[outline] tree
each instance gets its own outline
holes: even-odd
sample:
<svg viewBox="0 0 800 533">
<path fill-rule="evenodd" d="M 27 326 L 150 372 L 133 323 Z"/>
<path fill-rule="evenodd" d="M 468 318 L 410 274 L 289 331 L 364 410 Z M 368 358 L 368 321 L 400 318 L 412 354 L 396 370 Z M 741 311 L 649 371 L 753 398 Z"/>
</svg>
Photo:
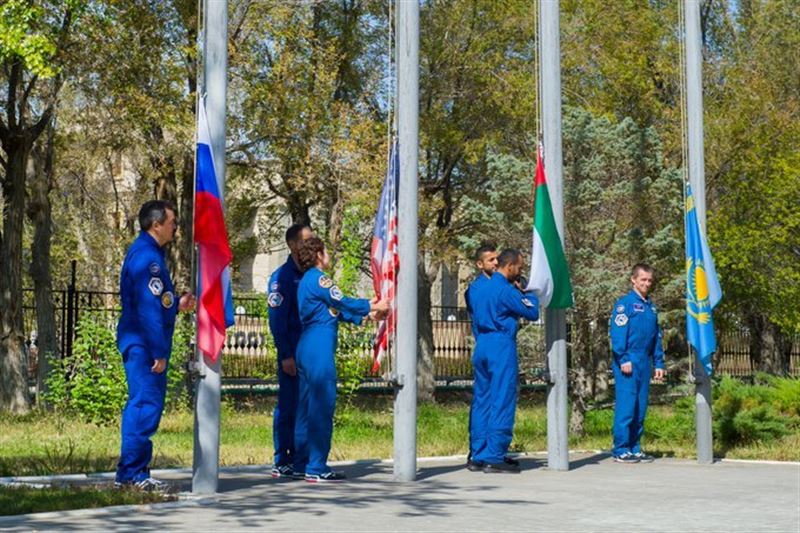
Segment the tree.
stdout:
<svg viewBox="0 0 800 533">
<path fill-rule="evenodd" d="M 708 95 L 706 109 L 707 139 L 707 174 L 710 187 L 708 225 L 709 239 L 723 287 L 722 317 L 727 327 L 744 327 L 749 331 L 751 360 L 755 369 L 775 373 L 788 372 L 791 335 L 800 333 L 800 312 L 794 302 L 800 298 L 800 271 L 796 266 L 800 257 L 800 159 L 797 153 L 800 135 L 800 81 L 796 75 L 800 67 L 800 61 L 793 51 L 800 45 L 800 4 L 783 0 L 774 2 L 742 1 L 738 10 L 730 10 L 727 1 L 716 6 L 715 20 L 719 21 L 710 33 L 707 45 L 711 50 L 705 73 Z"/>
<path fill-rule="evenodd" d="M 418 282 L 418 320 L 419 328 L 418 395 L 423 401 L 433 399 L 434 379 L 431 310 L 431 289 L 441 265 L 454 262 L 463 256 L 463 235 L 470 234 L 482 223 L 482 219 L 473 219 L 475 203 L 470 198 L 480 202 L 486 185 L 487 158 L 494 152 L 507 152 L 522 158 L 535 152 L 530 135 L 534 127 L 536 100 L 535 80 L 531 68 L 534 49 L 534 35 L 531 3 L 523 1 L 503 2 L 447 0 L 424 3 L 420 15 L 420 192 Z"/>
<path fill-rule="evenodd" d="M 6 103 L 0 115 L 0 144 L 3 150 L 3 224 L 0 265 L 0 376 L 0 411 L 23 412 L 29 410 L 22 315 L 22 242 L 28 162 L 33 145 L 50 123 L 58 94 L 63 81 L 61 70 L 74 19 L 82 7 L 82 2 L 75 0 L 64 2 L 29 2 L 21 0 L 9 0 L 0 7 L 0 60 L 3 68 L 0 80 Z"/>
</svg>

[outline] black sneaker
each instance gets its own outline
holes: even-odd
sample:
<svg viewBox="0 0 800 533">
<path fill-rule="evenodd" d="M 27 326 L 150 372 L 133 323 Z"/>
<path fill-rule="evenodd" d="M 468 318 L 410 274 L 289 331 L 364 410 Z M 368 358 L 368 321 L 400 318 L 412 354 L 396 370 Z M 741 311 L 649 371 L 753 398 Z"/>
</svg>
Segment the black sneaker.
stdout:
<svg viewBox="0 0 800 533">
<path fill-rule="evenodd" d="M 504 463 L 512 466 L 519 467 L 521 463 L 517 460 L 508 456 L 504 456 Z"/>
<path fill-rule="evenodd" d="M 276 465 L 272 467 L 271 474 L 273 478 L 288 478 L 293 477 L 293 467 L 290 465 Z"/>
<path fill-rule="evenodd" d="M 168 483 L 150 477 L 134 483 L 134 485 L 137 489 L 145 492 L 168 493 L 173 491 L 173 488 Z"/>
<path fill-rule="evenodd" d="M 294 480 L 304 480 L 306 476 L 305 472 L 303 471 L 294 471 L 294 469 L 290 477 Z"/>
<path fill-rule="evenodd" d="M 341 472 L 330 471 L 322 474 L 305 474 L 305 481 L 309 483 L 340 483 L 346 480 L 346 475 Z"/>
<path fill-rule="evenodd" d="M 639 452 L 635 453 L 632 455 L 640 461 L 638 462 L 645 463 L 652 463 L 655 459 L 654 457 L 641 451 Z"/>
<path fill-rule="evenodd" d="M 473 461 L 472 459 L 468 459 L 466 466 L 467 469 L 472 472 L 478 472 L 482 471 L 485 465 L 484 461 Z"/>
<path fill-rule="evenodd" d="M 504 462 L 502 463 L 486 463 L 483 468 L 483 472 L 486 473 L 516 474 L 521 472 L 519 468 L 520 467 Z"/>
<path fill-rule="evenodd" d="M 639 463 L 640 459 L 635 455 L 629 452 L 624 453 L 613 457 L 614 461 L 620 463 L 632 464 Z"/>
</svg>

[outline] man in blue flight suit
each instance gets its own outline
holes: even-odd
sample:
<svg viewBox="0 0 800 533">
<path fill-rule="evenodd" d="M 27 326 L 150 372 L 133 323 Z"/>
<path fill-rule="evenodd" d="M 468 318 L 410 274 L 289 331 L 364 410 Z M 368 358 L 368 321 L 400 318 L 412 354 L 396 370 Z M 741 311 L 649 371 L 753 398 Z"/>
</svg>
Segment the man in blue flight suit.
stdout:
<svg viewBox="0 0 800 533">
<path fill-rule="evenodd" d="M 167 490 L 167 484 L 149 477 L 149 464 L 152 458 L 152 443 L 150 439 L 156 432 L 161 418 L 166 392 L 167 374 L 177 311 L 192 310 L 196 301 L 191 294 L 185 294 L 176 302 L 174 287 L 165 260 L 164 246 L 173 240 L 177 227 L 175 208 L 170 202 L 155 200 L 145 203 L 141 208 L 138 216 L 141 232 L 128 249 L 122 268 L 120 278 L 121 314 L 117 331 L 117 346 L 123 358 L 129 394 L 122 416 L 121 431 L 121 451 L 115 479 L 117 486 L 133 485 L 143 490 Z"/>
<path fill-rule="evenodd" d="M 611 316 L 610 334 L 613 356 L 612 363 L 615 381 L 615 393 L 616 397 L 613 430 L 613 457 L 616 462 L 627 463 L 652 462 L 653 458 L 642 451 L 640 444 L 648 402 L 651 367 L 655 366 L 655 379 L 661 381 L 665 376 L 661 331 L 658 322 L 656 307 L 648 296 L 653 282 L 653 270 L 648 264 L 640 263 L 634 266 L 631 273 L 632 291 L 616 301 Z"/>
<path fill-rule="evenodd" d="M 488 283 L 497 268 L 497 256 L 496 245 L 489 243 L 484 243 L 475 251 L 475 264 L 478 271 L 477 275 L 464 294 L 467 310 L 472 316 L 472 308 L 470 302 L 471 298 L 481 298 L 481 291 Z M 473 401 L 470 407 L 469 425 L 470 435 L 469 450 L 466 467 L 469 471 L 482 471 L 483 465 L 473 463 L 472 458 L 475 452 L 472 423 L 476 399 L 483 400 L 488 398 L 488 391 L 476 389 L 476 386 L 486 385 L 485 383 L 473 379 Z M 473 320 L 471 327 L 474 342 L 477 344 L 479 334 Z"/>
<path fill-rule="evenodd" d="M 314 235 L 307 224 L 294 224 L 286 230 L 285 238 L 290 254 L 285 263 L 273 272 L 269 280 L 267 301 L 269 306 L 269 327 L 277 349 L 278 364 L 277 369 L 279 388 L 277 404 L 274 411 L 273 426 L 274 462 L 272 470 L 272 477 L 293 477 L 292 465 L 294 452 L 294 436 L 299 384 L 296 367 L 296 349 L 302 329 L 298 312 L 297 297 L 297 289 L 303 274 L 299 266 L 297 255 L 299 244 Z"/>
<path fill-rule="evenodd" d="M 524 266 L 521 253 L 514 249 L 505 249 L 498 256 L 497 270 L 478 292 L 469 294 L 472 319 L 477 336 L 473 357 L 474 383 L 473 409 L 470 430 L 473 468 L 481 467 L 485 473 L 519 473 L 519 464 L 506 456 L 512 439 L 517 396 L 518 368 L 516 338 L 519 317 L 533 321 L 538 319 L 538 298 L 532 293 L 522 293 L 516 283 Z"/>
</svg>

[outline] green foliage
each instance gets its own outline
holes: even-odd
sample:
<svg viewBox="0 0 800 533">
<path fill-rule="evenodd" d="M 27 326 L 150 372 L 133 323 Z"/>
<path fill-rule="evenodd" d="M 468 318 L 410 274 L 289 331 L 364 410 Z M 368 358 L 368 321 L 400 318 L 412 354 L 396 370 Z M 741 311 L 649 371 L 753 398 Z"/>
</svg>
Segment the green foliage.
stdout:
<svg viewBox="0 0 800 533">
<path fill-rule="evenodd" d="M 372 365 L 372 358 L 364 357 L 365 347 L 372 346 L 372 328 L 369 323 L 365 326 L 358 327 L 350 324 L 341 323 L 339 327 L 338 342 L 336 361 L 337 378 L 340 384 L 339 393 L 343 407 L 349 406 L 363 379 L 370 372 Z"/>
<path fill-rule="evenodd" d="M 167 392 L 165 402 L 165 409 L 185 409 L 191 407 L 190 394 L 190 383 L 186 365 L 193 358 L 191 343 L 194 336 L 195 323 L 192 317 L 189 313 L 178 314 L 173 340 L 172 351 L 170 356 L 169 371 L 167 377 Z"/>
<path fill-rule="evenodd" d="M 59 411 L 75 415 L 88 422 L 99 425 L 113 425 L 118 421 L 127 398 L 127 384 L 121 355 L 117 350 L 114 322 L 102 313 L 86 313 L 82 314 L 77 324 L 72 356 L 59 359 L 51 359 L 51 374 L 47 377 L 48 391 L 44 398 Z M 165 408 L 174 409 L 189 405 L 189 392 L 187 387 L 185 363 L 191 356 L 190 343 L 193 333 L 193 324 L 189 315 L 179 317 L 173 339 L 173 349 L 170 358 L 170 368 L 167 377 L 167 397 L 165 403 Z"/>
<path fill-rule="evenodd" d="M 713 408 L 715 438 L 719 440 L 718 445 L 726 448 L 740 444 L 759 442 L 769 442 L 800 429 L 800 417 L 797 412 L 800 407 L 800 379 L 767 377 L 765 384 L 748 385 L 734 378 L 724 377 L 715 389 Z"/>
<path fill-rule="evenodd" d="M 56 70 L 51 62 L 57 48 L 52 36 L 42 29 L 45 11 L 42 7 L 34 5 L 26 0 L 9 0 L 0 7 L 0 62 L 4 63 L 10 61 L 21 60 L 28 71 L 37 76 L 44 78 L 54 77 Z"/>
<path fill-rule="evenodd" d="M 49 487 L 45 488 L 16 486 L 1 486 L 0 491 L 0 515 L 10 515 L 94 508 L 122 505 L 137 505 L 173 501 L 177 498 L 173 495 L 131 490 L 117 490 L 109 488 L 83 487 Z"/>
<path fill-rule="evenodd" d="M 123 364 L 116 346 L 116 341 L 110 321 L 103 314 L 83 313 L 77 324 L 72 356 L 61 359 L 51 359 L 51 372 L 47 379 L 49 391 L 46 395 L 46 400 L 57 408 L 76 413 L 84 420 L 99 425 L 108 425 L 117 421 L 127 397 L 127 391 Z"/>
</svg>

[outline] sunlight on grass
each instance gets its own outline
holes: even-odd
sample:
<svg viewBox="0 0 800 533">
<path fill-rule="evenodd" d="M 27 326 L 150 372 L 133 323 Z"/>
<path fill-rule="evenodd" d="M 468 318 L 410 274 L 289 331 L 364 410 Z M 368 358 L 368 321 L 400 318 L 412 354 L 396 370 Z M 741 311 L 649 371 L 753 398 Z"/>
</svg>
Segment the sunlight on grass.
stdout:
<svg viewBox="0 0 800 533">
<path fill-rule="evenodd" d="M 59 415 L 34 413 L 23 417 L 0 417 L 0 476 L 110 471 L 115 469 L 119 448 L 119 427 L 99 427 Z M 391 458 L 393 449 L 393 424 L 391 399 L 384 397 L 366 397 L 339 411 L 336 416 L 331 460 L 378 459 Z M 262 464 L 272 462 L 272 403 L 263 403 L 236 409 L 227 404 L 223 407 L 220 458 L 222 466 Z M 467 454 L 469 408 L 465 401 L 420 405 L 418 421 L 418 453 L 419 457 Z M 653 406 L 649 412 L 643 444 L 645 449 L 659 456 L 694 457 L 694 419 L 692 413 L 666 406 Z M 186 411 L 166 413 L 155 438 L 153 468 L 190 467 L 192 461 L 193 413 Z M 518 409 L 512 451 L 531 452 L 546 450 L 546 425 L 545 406 L 533 401 L 522 401 Z M 725 458 L 800 460 L 800 435 L 791 434 L 773 441 L 734 447 L 725 451 Z M 613 411 L 606 409 L 587 413 L 584 436 L 570 436 L 571 449 L 609 449 Z"/>
</svg>

